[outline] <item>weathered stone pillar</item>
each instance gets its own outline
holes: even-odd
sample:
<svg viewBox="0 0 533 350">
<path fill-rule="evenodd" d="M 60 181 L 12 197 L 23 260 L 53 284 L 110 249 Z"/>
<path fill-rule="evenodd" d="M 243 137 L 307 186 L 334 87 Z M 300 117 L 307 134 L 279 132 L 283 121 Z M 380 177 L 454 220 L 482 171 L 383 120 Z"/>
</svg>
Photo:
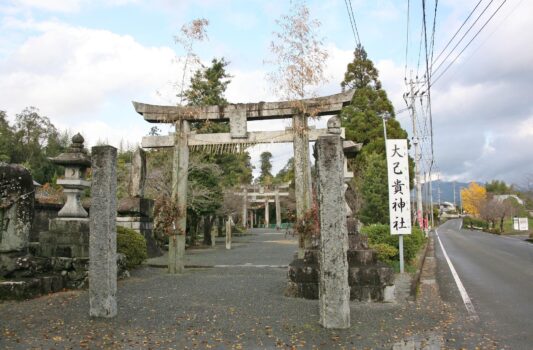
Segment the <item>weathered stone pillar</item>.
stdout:
<svg viewBox="0 0 533 350">
<path fill-rule="evenodd" d="M 170 274 L 183 273 L 184 268 L 185 250 L 186 219 L 187 197 L 188 164 L 189 160 L 188 137 L 190 131 L 188 121 L 181 120 L 176 123 L 175 141 L 172 180 L 172 200 L 177 206 L 178 211 L 176 221 L 176 234 L 169 238 L 169 255 L 168 270 Z"/>
<path fill-rule="evenodd" d="M 117 204 L 116 199 L 116 191 L 117 181 L 116 172 L 117 150 L 111 146 L 98 146 L 92 148 L 92 183 L 91 190 L 92 202 L 90 212 L 89 263 L 89 290 L 90 316 L 110 318 L 116 316 L 117 312 L 116 292 L 117 288 L 116 217 Z"/>
<path fill-rule="evenodd" d="M 146 154 L 144 150 L 139 147 L 137 147 L 132 157 L 131 173 L 131 177 L 129 185 L 129 196 L 135 198 L 140 198 L 144 197 L 144 190 L 146 179 Z"/>
<path fill-rule="evenodd" d="M 231 216 L 228 216 L 228 218 L 226 222 L 226 238 L 225 236 L 226 249 L 229 250 L 231 249 L 232 235 L 232 220 Z"/>
<path fill-rule="evenodd" d="M 320 226 L 320 256 L 319 303 L 320 323 L 326 328 L 348 328 L 350 324 L 350 288 L 348 282 L 348 263 L 347 259 L 348 241 L 346 222 L 344 194 L 344 177 L 343 166 L 344 160 L 342 140 L 339 134 L 319 137 L 316 143 L 316 156 Z"/>
<path fill-rule="evenodd" d="M 281 212 L 280 203 L 279 190 L 276 189 L 275 194 L 275 201 L 276 219 L 276 228 L 279 229 L 281 228 Z"/>
<path fill-rule="evenodd" d="M 248 225 L 247 220 L 248 220 L 247 217 L 248 212 L 247 205 L 248 200 L 247 199 L 247 191 L 246 187 L 243 187 L 243 201 L 242 216 L 242 220 L 244 228 L 246 229 Z"/>
<path fill-rule="evenodd" d="M 312 207 L 311 184 L 311 176 L 309 154 L 309 141 L 307 117 L 304 114 L 293 116 L 293 130 L 294 136 L 293 140 L 294 158 L 295 184 L 296 210 L 297 221 L 302 220 L 306 212 Z M 300 243 L 298 257 L 303 259 L 304 249 L 311 247 L 311 240 L 309 238 L 304 241 L 300 239 Z"/>
<path fill-rule="evenodd" d="M 251 220 L 250 224 L 250 228 L 254 228 L 254 226 L 255 222 L 254 224 L 255 211 L 253 210 L 251 211 L 250 220 Z"/>
<path fill-rule="evenodd" d="M 265 202 L 265 228 L 268 228 L 269 224 L 269 201 L 268 197 L 266 197 Z"/>
</svg>

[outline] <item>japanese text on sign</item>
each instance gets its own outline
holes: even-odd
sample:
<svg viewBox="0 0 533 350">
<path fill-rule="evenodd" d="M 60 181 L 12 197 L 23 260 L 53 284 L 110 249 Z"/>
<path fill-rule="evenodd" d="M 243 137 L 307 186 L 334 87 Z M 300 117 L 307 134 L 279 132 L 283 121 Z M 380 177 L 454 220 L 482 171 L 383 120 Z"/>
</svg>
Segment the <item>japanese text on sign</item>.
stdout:
<svg viewBox="0 0 533 350">
<path fill-rule="evenodd" d="M 386 141 L 387 164 L 388 170 L 389 207 L 390 219 L 390 230 L 392 235 L 400 235 L 411 234 L 411 220 L 410 197 L 408 157 L 407 140 L 403 139 L 390 139 Z"/>
</svg>

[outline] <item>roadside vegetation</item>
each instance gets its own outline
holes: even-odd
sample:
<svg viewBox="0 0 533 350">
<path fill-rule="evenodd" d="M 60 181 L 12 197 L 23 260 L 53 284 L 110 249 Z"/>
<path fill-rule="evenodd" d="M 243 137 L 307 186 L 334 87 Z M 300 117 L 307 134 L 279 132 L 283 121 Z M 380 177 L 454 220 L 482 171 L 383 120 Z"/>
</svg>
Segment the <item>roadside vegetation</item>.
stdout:
<svg viewBox="0 0 533 350">
<path fill-rule="evenodd" d="M 399 237 L 396 235 L 391 235 L 389 225 L 383 224 L 372 224 L 362 228 L 361 233 L 365 234 L 368 238 L 369 246 L 377 252 L 379 260 L 394 268 L 399 272 L 399 252 L 398 248 L 399 244 Z M 418 253 L 426 241 L 423 231 L 417 227 L 413 227 L 412 234 L 410 235 L 404 235 L 403 243 L 404 251 L 404 258 L 406 265 L 406 271 L 412 271 L 416 269 L 416 258 Z"/>
<path fill-rule="evenodd" d="M 527 233 L 528 231 L 518 231 L 513 228 L 513 222 L 514 218 L 527 218 L 529 230 L 531 232 L 533 220 L 526 209 L 530 202 L 530 191 L 520 191 L 502 181 L 494 180 L 483 186 L 476 183 L 472 182 L 469 187 L 462 190 L 461 195 L 464 209 L 468 216 L 464 217 L 463 222 L 463 227 L 471 229 L 476 229 L 495 234 L 506 234 Z"/>
</svg>

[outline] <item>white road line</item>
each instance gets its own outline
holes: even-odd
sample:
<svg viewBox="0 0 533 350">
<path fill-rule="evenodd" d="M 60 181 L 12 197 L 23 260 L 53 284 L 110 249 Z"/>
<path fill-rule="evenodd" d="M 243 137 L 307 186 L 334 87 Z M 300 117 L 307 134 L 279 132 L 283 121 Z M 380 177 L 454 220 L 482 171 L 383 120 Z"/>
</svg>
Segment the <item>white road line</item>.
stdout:
<svg viewBox="0 0 533 350">
<path fill-rule="evenodd" d="M 228 265 L 214 265 L 215 268 L 228 268 L 243 267 L 262 268 L 288 268 L 288 265 L 256 265 L 249 263 L 244 263 L 246 264 Z"/>
<path fill-rule="evenodd" d="M 435 230 L 436 235 L 443 253 L 460 293 L 463 300 L 465 306 L 469 315 L 469 318 L 475 321 L 479 321 L 479 318 L 476 312 L 473 304 L 470 298 L 467 293 L 465 288 L 460 279 L 441 241 L 437 230 Z"/>
</svg>

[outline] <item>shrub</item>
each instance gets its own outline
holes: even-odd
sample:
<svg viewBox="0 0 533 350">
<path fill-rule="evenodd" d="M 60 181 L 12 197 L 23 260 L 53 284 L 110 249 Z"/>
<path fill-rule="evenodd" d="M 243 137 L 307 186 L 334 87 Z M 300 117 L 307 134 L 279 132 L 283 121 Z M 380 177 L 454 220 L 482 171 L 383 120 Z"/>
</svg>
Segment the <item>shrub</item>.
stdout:
<svg viewBox="0 0 533 350">
<path fill-rule="evenodd" d="M 126 265 L 128 269 L 135 267 L 139 265 L 147 259 L 147 250 L 146 241 L 144 237 L 139 233 L 134 230 L 127 228 L 117 226 L 117 252 L 126 255 Z"/>
<path fill-rule="evenodd" d="M 398 249 L 388 244 L 383 243 L 379 243 L 377 244 L 370 244 L 370 248 L 376 251 L 377 252 L 378 260 L 388 264 L 392 264 L 395 259 L 395 257 L 398 257 L 399 253 Z"/>
<path fill-rule="evenodd" d="M 475 227 L 483 229 L 488 229 L 490 224 L 486 221 L 481 219 L 470 217 L 466 217 L 464 218 L 463 219 L 463 226 L 473 229 Z"/>
<path fill-rule="evenodd" d="M 399 243 L 399 239 L 397 235 L 390 235 L 389 225 L 377 224 L 362 227 L 362 233 L 368 236 L 370 245 L 386 244 L 394 248 L 398 251 Z M 424 243 L 425 239 L 424 233 L 417 227 L 413 227 L 411 235 L 404 235 L 403 241 L 404 253 L 404 258 L 406 262 L 411 262 L 415 257 L 417 253 Z M 399 259 L 399 251 L 394 258 L 395 260 Z"/>
</svg>

